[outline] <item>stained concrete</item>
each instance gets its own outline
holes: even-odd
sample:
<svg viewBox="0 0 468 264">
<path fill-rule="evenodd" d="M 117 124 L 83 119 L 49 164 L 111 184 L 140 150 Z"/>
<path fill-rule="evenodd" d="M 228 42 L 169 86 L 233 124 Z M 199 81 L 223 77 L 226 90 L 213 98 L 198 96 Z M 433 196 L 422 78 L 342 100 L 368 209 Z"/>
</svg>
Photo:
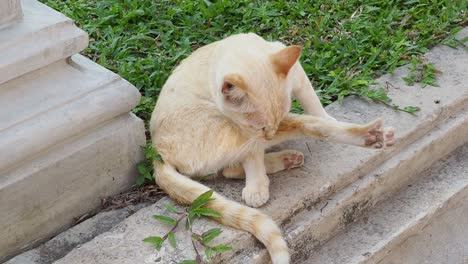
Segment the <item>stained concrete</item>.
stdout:
<svg viewBox="0 0 468 264">
<path fill-rule="evenodd" d="M 132 205 L 125 208 L 109 211 L 101 212 L 69 229 L 58 235 L 35 249 L 28 251 L 13 258 L 4 263 L 6 264 L 48 264 L 64 256 L 67 252 L 80 245 L 90 240 L 100 234 L 107 231 L 130 215 L 142 208 L 148 206 L 148 204 L 142 203 L 137 205 Z"/>
<path fill-rule="evenodd" d="M 310 140 L 302 140 L 283 144 L 277 148 L 293 148 L 303 151 L 305 155 L 305 165 L 301 168 L 276 174 L 271 176 L 271 197 L 269 203 L 260 209 L 271 216 L 286 229 L 297 224 L 295 217 L 310 210 L 317 212 L 328 210 L 341 217 L 329 219 L 338 219 L 336 227 L 344 227 L 353 222 L 366 210 L 389 193 L 395 192 L 401 185 L 398 180 L 392 181 L 391 177 L 392 173 L 402 174 L 403 182 L 420 177 L 420 171 L 465 142 L 468 132 L 466 109 L 468 105 L 468 74 L 467 69 L 468 53 L 462 49 L 454 49 L 444 46 L 433 48 L 425 57 L 444 73 L 438 77 L 439 88 L 432 87 L 406 86 L 401 78 L 409 72 L 406 67 L 399 68 L 392 74 L 385 75 L 376 81 L 383 87 L 389 81 L 393 86 L 388 87 L 389 92 L 395 103 L 402 106 L 411 105 L 420 106 L 421 110 L 416 116 L 394 110 L 384 106 L 356 98 L 347 98 L 342 105 L 334 103 L 326 109 L 340 120 L 363 123 L 377 117 L 382 116 L 386 123 L 396 128 L 397 146 L 385 150 L 377 151 Z M 190 244 L 180 229 L 176 234 L 179 246 L 176 251 L 166 244 L 159 253 L 152 246 L 141 241 L 145 237 L 153 235 L 163 235 L 169 228 L 154 221 L 150 215 L 166 213 L 163 206 L 169 200 L 163 200 L 150 207 L 141 210 L 118 225 L 114 229 L 99 236 L 71 252 L 57 263 L 169 263 L 194 256 Z M 225 231 L 219 241 L 233 246 L 234 250 L 218 257 L 213 263 L 262 263 L 268 260 L 258 243 L 247 233 L 222 227 Z M 240 197 L 243 181 L 218 180 L 214 183 L 208 183 L 214 189 L 234 200 L 241 201 Z M 348 206 L 326 205 L 327 199 L 333 199 L 335 194 L 346 199 Z M 209 221 L 200 221 L 196 228 L 203 230 L 221 226 Z M 352 196 L 354 185 L 358 180 L 363 180 L 364 185 L 356 188 L 356 196 Z M 460 38 L 468 36 L 468 28 L 459 33 Z M 299 232 L 294 237 L 300 237 L 307 229 L 296 228 Z M 365 195 L 376 198 L 368 202 L 364 199 Z M 355 197 L 359 198 L 357 203 L 347 200 Z M 377 181 L 370 181 L 369 176 L 375 177 Z M 313 229 L 306 232 L 321 232 Z M 306 241 L 316 243 L 312 238 Z M 328 236 L 324 233 L 323 240 Z M 405 165 L 400 167 L 399 162 Z"/>
<path fill-rule="evenodd" d="M 455 151 L 447 158 L 436 163 L 429 169 L 422 173 L 422 178 L 410 183 L 392 198 L 376 205 L 374 209 L 364 215 L 345 232 L 335 237 L 322 246 L 308 252 L 310 257 L 300 262 L 305 264 L 318 263 L 342 264 L 373 263 L 387 264 L 406 263 L 416 264 L 423 263 L 465 263 L 468 256 L 468 206 L 466 202 L 468 198 L 468 144 Z"/>
<path fill-rule="evenodd" d="M 468 196 L 465 197 L 457 202 L 451 205 L 447 212 L 442 212 L 420 230 L 416 233 L 411 235 L 401 244 L 392 249 L 378 264 L 398 264 L 402 263 L 421 264 L 444 263 L 459 263 L 464 264 L 468 263 L 468 204 L 467 202 Z"/>
</svg>

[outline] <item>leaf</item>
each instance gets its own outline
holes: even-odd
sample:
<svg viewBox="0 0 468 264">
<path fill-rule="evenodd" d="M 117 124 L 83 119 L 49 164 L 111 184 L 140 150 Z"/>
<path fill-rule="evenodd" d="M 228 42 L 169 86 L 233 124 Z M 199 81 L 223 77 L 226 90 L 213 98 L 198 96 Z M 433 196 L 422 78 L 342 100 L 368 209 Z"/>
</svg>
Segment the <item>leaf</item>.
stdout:
<svg viewBox="0 0 468 264">
<path fill-rule="evenodd" d="M 207 231 L 202 234 L 202 240 L 204 244 L 208 244 L 210 242 L 215 238 L 219 236 L 222 232 L 223 231 L 219 228 L 214 228 Z"/>
<path fill-rule="evenodd" d="M 168 235 L 168 240 L 171 246 L 175 249 L 176 247 L 176 243 L 175 236 L 173 232 L 170 232 Z"/>
<path fill-rule="evenodd" d="M 161 215 L 154 215 L 152 216 L 155 220 L 156 219 L 164 223 L 166 223 L 170 225 L 174 225 L 178 222 L 176 220 L 170 217 Z"/>
<path fill-rule="evenodd" d="M 402 110 L 409 113 L 414 113 L 420 110 L 420 108 L 415 106 L 407 106 L 402 109 Z"/>
<path fill-rule="evenodd" d="M 168 211 L 172 213 L 177 213 L 177 208 L 174 206 L 169 204 L 165 204 L 164 206 L 167 210 Z"/>
<path fill-rule="evenodd" d="M 210 247 L 208 247 L 205 249 L 205 253 L 208 259 L 211 259 L 212 257 L 215 253 Z"/>
<path fill-rule="evenodd" d="M 406 82 L 407 85 L 412 86 L 413 86 L 415 82 L 414 77 L 413 77 L 409 75 L 406 77 L 401 78 Z"/>
<path fill-rule="evenodd" d="M 184 260 L 178 263 L 179 264 L 197 264 L 196 260 Z"/>
<path fill-rule="evenodd" d="M 155 236 L 151 237 L 148 237 L 143 240 L 145 242 L 153 244 L 158 251 L 160 250 L 164 241 L 163 238 Z"/>
<path fill-rule="evenodd" d="M 209 197 L 213 196 L 212 195 L 214 190 L 210 190 L 202 194 L 195 199 L 192 204 L 189 208 L 188 210 L 192 210 L 200 207 L 205 205 L 209 202 L 215 199 Z"/>
<path fill-rule="evenodd" d="M 144 183 L 145 179 L 146 178 L 142 175 L 138 175 L 136 182 L 137 185 L 140 186 Z"/>
<path fill-rule="evenodd" d="M 145 162 L 140 162 L 139 164 L 138 162 L 137 168 L 140 174 L 143 175 L 148 172 L 147 171 L 147 170 Z"/>
<path fill-rule="evenodd" d="M 148 172 L 144 174 L 144 178 L 150 180 L 150 181 L 153 180 L 154 180 L 154 179 L 151 173 Z"/>
<path fill-rule="evenodd" d="M 211 249 L 215 252 L 220 253 L 232 250 L 232 247 L 224 245 L 217 245 L 219 246 L 211 247 Z"/>
<path fill-rule="evenodd" d="M 205 208 L 197 208 L 192 211 L 192 212 L 200 216 L 210 217 L 214 217 L 218 218 L 221 217 L 221 214 L 211 209 Z"/>
</svg>

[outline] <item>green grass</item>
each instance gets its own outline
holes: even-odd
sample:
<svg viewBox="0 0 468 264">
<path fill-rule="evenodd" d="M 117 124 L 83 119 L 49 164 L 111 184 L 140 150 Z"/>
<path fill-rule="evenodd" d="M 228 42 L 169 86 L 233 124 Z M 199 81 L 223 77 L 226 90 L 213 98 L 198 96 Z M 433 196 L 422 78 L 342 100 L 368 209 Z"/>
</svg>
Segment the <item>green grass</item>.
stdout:
<svg viewBox="0 0 468 264">
<path fill-rule="evenodd" d="M 423 88 L 428 85 L 433 86 L 438 86 L 436 78 L 437 78 L 437 74 L 441 73 L 435 66 L 433 63 L 425 63 L 421 57 L 413 57 L 411 62 L 411 66 L 409 68 L 409 72 L 407 76 L 402 78 L 406 83 L 411 86 L 417 83 L 421 83 Z"/>
<path fill-rule="evenodd" d="M 355 94 L 388 103 L 390 99 L 386 95 L 384 90 L 371 90 L 367 88 L 375 77 L 410 62 L 411 58 L 427 52 L 430 47 L 442 42 L 455 47 L 458 43 L 452 36 L 467 24 L 466 1 L 434 0 L 409 0 L 403 1 L 359 0 L 339 1 L 335 0 L 297 1 L 250 1 L 246 0 L 232 1 L 169 1 L 147 0 L 41 0 L 41 1 L 73 18 L 79 26 L 90 34 L 90 46 L 82 53 L 105 67 L 119 74 L 138 88 L 144 97 L 134 112 L 147 122 L 161 88 L 176 64 L 198 47 L 235 33 L 244 32 L 254 32 L 270 40 L 280 40 L 286 43 L 303 45 L 302 63 L 325 105 L 351 94 Z"/>
</svg>

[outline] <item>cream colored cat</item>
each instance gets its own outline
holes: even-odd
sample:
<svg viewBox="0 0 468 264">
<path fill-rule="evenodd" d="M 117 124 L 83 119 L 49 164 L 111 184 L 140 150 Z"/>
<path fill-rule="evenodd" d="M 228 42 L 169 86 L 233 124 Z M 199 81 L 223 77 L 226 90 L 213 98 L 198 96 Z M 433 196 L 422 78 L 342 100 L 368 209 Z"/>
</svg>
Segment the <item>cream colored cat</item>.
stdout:
<svg viewBox="0 0 468 264">
<path fill-rule="evenodd" d="M 153 143 L 165 162 L 155 164 L 156 182 L 171 197 L 187 205 L 209 188 L 189 178 L 203 176 L 223 170 L 225 177 L 246 179 L 246 185 L 242 192 L 242 197 L 246 204 L 255 207 L 265 204 L 269 198 L 269 180 L 267 174 L 303 165 L 303 154 L 294 150 L 286 150 L 265 154 L 265 149 L 286 140 L 305 136 L 325 140 L 371 148 L 380 148 L 393 145 L 393 130 L 383 128 L 380 119 L 365 125 L 361 125 L 339 122 L 326 113 L 298 60 L 302 49 L 298 46 L 286 46 L 278 42 L 268 42 L 252 33 L 235 35 L 200 48 L 187 58 L 176 68 L 163 87 L 151 119 L 151 131 Z M 289 263 L 288 249 L 279 229 L 271 218 L 257 210 L 227 199 L 215 192 L 214 199 L 208 206 L 222 214 L 221 223 L 250 232 L 266 246 L 274 264 Z M 291 95 L 295 95 L 307 114 L 299 115 L 290 113 Z"/>
</svg>

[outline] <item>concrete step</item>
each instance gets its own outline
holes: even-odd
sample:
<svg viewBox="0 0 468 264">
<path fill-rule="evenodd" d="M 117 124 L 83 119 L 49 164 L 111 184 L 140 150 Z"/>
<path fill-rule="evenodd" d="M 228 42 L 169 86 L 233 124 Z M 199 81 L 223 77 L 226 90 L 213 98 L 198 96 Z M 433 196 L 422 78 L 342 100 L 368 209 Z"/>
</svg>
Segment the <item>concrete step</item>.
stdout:
<svg viewBox="0 0 468 264">
<path fill-rule="evenodd" d="M 144 127 L 143 122 L 132 114 L 125 113 L 80 134 L 70 138 L 54 146 L 34 157 L 25 161 L 19 166 L 2 173 L 0 177 L 0 235 L 0 262 L 5 260 L 23 251 L 31 248 L 61 232 L 72 225 L 76 219 L 100 207 L 102 198 L 115 195 L 135 184 L 136 175 L 136 164 L 143 158 L 141 147 L 145 144 Z"/>
<path fill-rule="evenodd" d="M 35 248 L 17 256 L 5 262 L 5 264 L 34 264 L 38 263 L 45 264 L 51 263 L 56 260 L 65 256 L 72 249 L 92 239 L 98 235 L 109 230 L 130 215 L 150 204 L 145 203 L 141 203 L 136 205 L 131 205 L 121 209 L 100 212 L 94 216 L 79 223 L 67 230 L 61 233 L 52 239 L 41 245 Z"/>
<path fill-rule="evenodd" d="M 397 145 L 389 149 L 378 151 L 309 140 L 303 140 L 282 144 L 277 148 L 290 148 L 301 150 L 305 155 L 304 167 L 271 176 L 271 197 L 269 203 L 261 209 L 280 223 L 292 248 L 293 258 L 300 258 L 302 241 L 315 245 L 327 240 L 358 218 L 362 213 L 421 175 L 421 171 L 468 141 L 468 75 L 467 68 L 468 54 L 463 50 L 441 46 L 433 49 L 425 57 L 444 73 L 438 79 L 440 88 L 423 88 L 417 85 L 410 87 L 405 85 L 402 79 L 408 72 L 406 66 L 376 80 L 379 87 L 391 82 L 388 90 L 395 103 L 402 106 L 411 105 L 420 107 L 421 111 L 416 115 L 399 112 L 384 106 L 356 98 L 346 98 L 341 106 L 337 102 L 326 109 L 340 120 L 363 123 L 380 116 L 397 130 Z M 163 205 L 170 200 L 164 199 L 151 206 L 143 209 L 128 218 L 111 230 L 76 248 L 56 263 L 122 263 L 170 263 L 193 257 L 190 240 L 181 228 L 176 234 L 178 250 L 166 245 L 158 253 L 151 245 L 141 242 L 144 237 L 164 234 L 169 228 L 150 217 L 155 214 L 167 214 Z M 199 221 L 195 226 L 195 230 L 207 230 L 218 226 L 225 230 L 217 242 L 231 245 L 235 249 L 214 258 L 213 263 L 268 263 L 268 257 L 263 247 L 250 234 L 221 226 L 211 221 Z M 219 179 L 208 184 L 217 191 L 232 199 L 239 201 L 243 182 Z M 468 29 L 464 29 L 457 37 L 462 38 L 468 35 Z"/>
<path fill-rule="evenodd" d="M 339 264 L 376 263 L 386 264 L 397 263 L 467 263 L 468 257 L 468 147 L 466 143 L 447 158 L 436 163 L 429 169 L 423 172 L 422 178 L 410 184 L 395 196 L 380 203 L 353 224 L 343 233 L 338 235 L 323 245 L 308 252 L 302 256 L 310 256 L 299 262 L 304 264 L 321 263 Z"/>
<path fill-rule="evenodd" d="M 88 37 L 86 33 L 74 25 L 72 20 L 60 13 L 34 0 L 22 0 L 23 14 L 21 18 L 21 8 L 18 1 L 7 0 L 6 4 L 2 2 L 0 8 L 4 8 L 0 13 L 0 84 L 34 70 L 38 69 L 54 62 L 68 57 L 81 51 L 88 46 Z M 3 27 L 1 25 L 4 18 Z M 7 13 L 3 16 L 3 12 Z"/>
<path fill-rule="evenodd" d="M 135 164 L 142 159 L 141 148 L 145 143 L 144 126 L 142 121 L 129 113 L 139 102 L 140 95 L 137 89 L 117 75 L 109 71 L 80 55 L 75 55 L 70 58 L 61 60 L 11 80 L 0 85 L 0 104 L 3 110 L 0 114 L 0 149 L 4 154 L 7 150 L 9 155 L 0 155 L 0 236 L 5 238 L 0 241 L 0 260 L 25 249 L 31 248 L 39 242 L 49 238 L 72 224 L 73 219 L 99 207 L 101 198 L 118 193 L 134 184 L 136 173 Z"/>
<path fill-rule="evenodd" d="M 117 75 L 101 67 L 80 55 L 76 55 L 69 59 L 60 61 L 11 81 L 0 85 L 0 103 L 5 111 L 0 114 L 0 149 L 10 149 L 9 155 L 0 155 L 0 173 L 20 164 L 24 160 L 39 153 L 53 145 L 80 133 L 85 130 L 129 111 L 139 103 L 140 95 L 137 89 Z"/>
<path fill-rule="evenodd" d="M 355 181 L 335 194 L 319 202 L 314 206 L 295 215 L 283 228 L 286 237 L 293 252 L 293 259 L 296 260 L 313 251 L 315 247 L 326 241 L 354 222 L 361 215 L 381 201 L 386 199 L 418 177 L 421 172 L 439 159 L 445 156 L 459 146 L 460 142 L 468 142 L 468 112 L 464 111 L 456 116 L 447 120 L 419 139 L 383 163 L 378 167 Z M 234 261 L 251 263 L 245 259 L 251 259 L 253 263 L 264 263 L 267 255 L 267 250 L 251 249 L 252 253 L 246 255 Z"/>
</svg>

